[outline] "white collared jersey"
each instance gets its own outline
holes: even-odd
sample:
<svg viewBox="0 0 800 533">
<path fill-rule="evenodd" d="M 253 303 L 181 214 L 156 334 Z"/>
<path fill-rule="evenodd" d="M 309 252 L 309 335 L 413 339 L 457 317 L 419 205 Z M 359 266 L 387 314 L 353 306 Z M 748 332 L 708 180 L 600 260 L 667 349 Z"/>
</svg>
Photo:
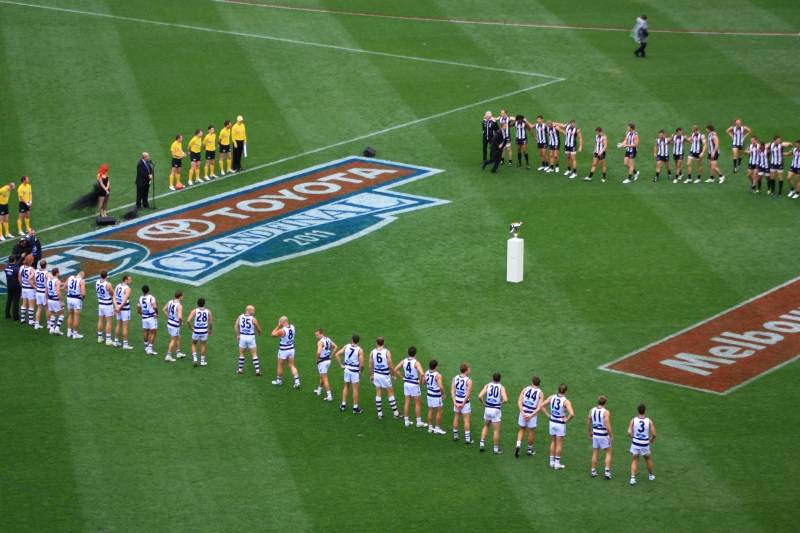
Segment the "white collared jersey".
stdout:
<svg viewBox="0 0 800 533">
<path fill-rule="evenodd" d="M 36 268 L 34 275 L 34 279 L 36 286 L 36 292 L 43 295 L 46 291 L 47 273 L 46 269 L 40 269 Z"/>
<path fill-rule="evenodd" d="M 198 308 L 193 312 L 195 312 L 193 329 L 193 333 L 197 335 L 204 335 L 208 333 L 209 329 L 210 315 L 210 311 L 205 308 Z"/>
<path fill-rule="evenodd" d="M 773 142 L 769 144 L 770 159 L 770 163 L 774 165 L 778 165 L 782 164 L 783 158 L 781 142 Z"/>
<path fill-rule="evenodd" d="M 29 278 L 33 267 L 24 265 L 20 269 L 21 285 L 22 289 L 33 289 L 33 287 L 30 283 Z"/>
<path fill-rule="evenodd" d="M 759 161 L 759 147 L 757 143 L 751 142 L 748 149 L 749 151 L 749 165 L 758 165 Z"/>
<path fill-rule="evenodd" d="M 691 153 L 700 154 L 702 150 L 703 138 L 703 133 L 691 133 L 691 144 L 690 151 Z"/>
<path fill-rule="evenodd" d="M 606 409 L 601 407 L 593 407 L 590 412 L 590 418 L 592 422 L 592 430 L 593 436 L 599 437 L 608 435 L 608 430 L 605 423 L 605 416 Z"/>
<path fill-rule="evenodd" d="M 733 140 L 732 144 L 735 146 L 743 146 L 744 140 L 744 128 L 741 126 L 733 126 L 732 132 L 733 134 Z"/>
<path fill-rule="evenodd" d="M 379 349 L 372 349 L 370 356 L 372 358 L 374 374 L 389 376 L 390 374 L 390 370 L 388 362 L 387 349 L 383 348 Z"/>
<path fill-rule="evenodd" d="M 417 359 L 409 357 L 404 359 L 402 363 L 402 367 L 404 372 L 404 380 L 406 383 L 419 384 L 419 373 L 417 369 Z"/>
<path fill-rule="evenodd" d="M 125 298 L 125 292 L 129 289 L 129 285 L 122 283 L 116 287 L 114 292 L 117 305 L 123 307 L 120 307 L 120 311 L 130 311 L 131 308 L 130 299 L 129 297 L 127 301 L 124 306 L 122 306 L 123 301 Z"/>
<path fill-rule="evenodd" d="M 523 140 L 527 139 L 527 122 L 523 119 L 520 121 L 515 121 L 516 133 L 516 140 Z"/>
<path fill-rule="evenodd" d="M 486 390 L 486 399 L 485 404 L 486 408 L 501 409 L 502 405 L 502 385 L 497 382 L 492 382 L 487 385 Z"/>
<path fill-rule="evenodd" d="M 81 285 L 80 287 L 81 278 L 73 275 L 67 279 L 67 294 L 68 298 L 81 298 Z"/>
<path fill-rule="evenodd" d="M 596 135 L 596 144 L 595 153 L 598 154 L 602 153 L 604 151 L 604 147 L 605 134 L 600 133 L 602 134 Z"/>
<path fill-rule="evenodd" d="M 181 305 L 180 301 L 174 299 L 167 303 L 168 325 L 170 327 L 176 328 L 180 327 L 179 308 Z"/>
<path fill-rule="evenodd" d="M 791 167 L 796 169 L 800 168 L 800 149 L 797 148 L 793 148 L 791 152 L 792 154 L 792 160 Z"/>
<path fill-rule="evenodd" d="M 359 352 L 361 349 L 359 346 L 351 344 L 347 344 L 344 349 L 344 356 L 345 354 L 344 362 L 346 369 L 352 372 L 359 372 L 360 370 Z"/>
<path fill-rule="evenodd" d="M 669 151 L 668 140 L 665 138 L 658 137 L 656 140 L 657 152 L 657 156 L 662 157 L 666 157 L 669 155 Z"/>
<path fill-rule="evenodd" d="M 577 127 L 575 126 L 568 125 L 564 128 L 565 132 L 565 141 L 564 143 L 566 148 L 572 149 L 576 147 L 576 143 Z"/>
<path fill-rule="evenodd" d="M 554 125 L 547 129 L 549 144 L 551 146 L 558 146 L 560 143 L 560 135 L 555 125 Z"/>
<path fill-rule="evenodd" d="M 459 403 L 463 403 L 465 398 L 469 401 L 467 397 L 468 383 L 469 385 L 470 379 L 468 376 L 462 376 L 460 374 L 454 377 L 453 382 L 455 393 L 455 398 Z"/>
<path fill-rule="evenodd" d="M 153 298 L 151 294 L 147 294 L 139 297 L 138 303 L 141 308 L 142 312 L 142 318 L 145 319 L 152 318 L 156 316 L 156 310 Z"/>
<path fill-rule="evenodd" d="M 713 154 L 717 153 L 718 149 L 717 136 L 715 132 L 709 132 L 707 139 L 707 146 L 708 154 Z"/>
<path fill-rule="evenodd" d="M 641 447 L 649 446 L 650 442 L 649 438 L 650 424 L 649 418 L 645 417 L 637 417 L 633 419 L 632 434 L 632 441 L 633 445 Z"/>
<path fill-rule="evenodd" d="M 684 151 L 684 142 L 685 138 L 684 135 L 676 133 L 672 135 L 673 146 L 672 151 L 673 149 L 673 154 L 678 156 L 683 155 Z"/>
<path fill-rule="evenodd" d="M 284 335 L 280 337 L 279 346 L 279 350 L 283 351 L 286 350 L 290 350 L 294 349 L 295 325 L 289 325 L 282 328 Z"/>
<path fill-rule="evenodd" d="M 634 144 L 636 141 L 637 136 L 638 138 L 638 132 L 634 131 L 633 132 L 629 131 L 626 135 L 626 141 L 625 141 L 628 146 L 627 147 L 628 150 L 635 148 Z"/>
<path fill-rule="evenodd" d="M 55 301 L 60 301 L 59 292 L 60 291 L 59 284 L 59 279 L 55 277 L 50 277 L 52 278 L 47 279 L 47 290 L 48 300 Z"/>
<path fill-rule="evenodd" d="M 112 291 L 108 289 L 110 285 L 107 279 L 101 279 L 96 281 L 95 286 L 99 306 L 112 306 Z"/>
<path fill-rule="evenodd" d="M 768 155 L 768 150 L 765 146 L 764 149 L 759 149 L 759 158 L 758 163 L 761 168 L 769 170 Z"/>
<path fill-rule="evenodd" d="M 240 336 L 254 336 L 256 331 L 255 326 L 254 318 L 252 315 L 242 314 L 238 317 L 239 332 Z"/>
<path fill-rule="evenodd" d="M 565 407 L 567 399 L 565 396 L 557 395 L 552 397 L 550 401 L 551 421 L 558 423 L 565 423 L 565 417 L 566 409 Z"/>
<path fill-rule="evenodd" d="M 438 384 L 437 377 L 439 374 L 437 371 L 427 370 L 424 375 L 427 389 L 427 395 L 432 398 L 440 398 L 442 394 L 441 389 Z"/>
<path fill-rule="evenodd" d="M 523 391 L 522 396 L 522 405 L 524 414 L 531 414 L 537 407 L 541 399 L 542 393 L 540 388 L 528 385 Z"/>
<path fill-rule="evenodd" d="M 319 355 L 319 362 L 328 361 L 331 359 L 331 353 L 332 341 L 327 337 L 322 337 L 319 341 L 323 343 Z"/>
<path fill-rule="evenodd" d="M 547 131 L 546 124 L 542 123 L 535 123 L 534 127 L 536 134 L 538 143 L 547 143 Z"/>
</svg>

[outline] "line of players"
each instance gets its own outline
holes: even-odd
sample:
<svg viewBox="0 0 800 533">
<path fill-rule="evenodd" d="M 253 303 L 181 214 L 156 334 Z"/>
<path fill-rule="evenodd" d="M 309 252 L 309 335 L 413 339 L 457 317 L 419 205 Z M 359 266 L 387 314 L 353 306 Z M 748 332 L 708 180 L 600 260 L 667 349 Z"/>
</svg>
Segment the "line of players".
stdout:
<svg viewBox="0 0 800 533">
<path fill-rule="evenodd" d="M 493 117 L 489 110 L 483 118 L 484 142 L 484 161 L 490 134 L 495 128 L 500 128 L 504 137 L 501 164 L 505 162 L 506 153 L 509 160 L 508 167 L 513 165 L 510 131 L 512 123 L 516 129 L 515 142 L 517 146 L 517 167 L 521 167 L 524 155 L 527 170 L 530 168 L 527 144 L 529 134 L 535 138 L 541 163 L 537 170 L 548 172 L 559 172 L 559 154 L 563 135 L 567 168 L 565 175 L 572 179 L 577 177 L 577 153 L 583 150 L 583 135 L 573 119 L 568 124 L 546 121 L 539 115 L 534 124 L 527 121 L 523 115 L 509 116 L 505 108 L 499 117 Z M 774 136 L 771 143 L 759 142 L 749 127 L 743 125 L 738 117 L 734 124 L 725 131 L 732 138 L 733 172 L 737 173 L 741 167 L 743 155 L 748 154 L 748 177 L 751 181 L 750 193 L 760 193 L 762 179 L 766 177 L 769 195 L 774 195 L 776 178 L 779 185 L 777 196 L 781 197 L 783 185 L 784 158 L 791 156 L 792 160 L 787 177 L 790 187 L 789 198 L 800 197 L 800 177 L 794 178 L 800 174 L 800 140 L 796 141 L 794 149 L 782 151 L 792 146 L 790 142 L 782 142 L 780 136 Z M 712 184 L 717 176 L 719 184 L 724 183 L 725 177 L 718 165 L 720 143 L 713 125 L 707 125 L 704 134 L 694 125 L 690 134 L 685 136 L 681 127 L 668 137 L 664 130 L 660 130 L 653 147 L 653 155 L 656 161 L 654 182 L 659 182 L 662 164 L 666 167 L 668 181 L 699 184 L 702 180 L 702 158 L 708 157 L 709 178 L 704 181 Z M 631 122 L 623 141 L 616 146 L 625 149 L 623 164 L 628 170 L 628 176 L 622 183 L 627 184 L 637 180 L 641 172 L 634 169 L 639 147 L 639 134 Z M 598 165 L 602 168 L 602 182 L 606 181 L 607 166 L 605 162 L 609 141 L 600 126 L 595 131 L 595 148 L 590 172 L 583 180 L 591 182 Z M 685 178 L 683 172 L 684 144 L 689 144 Z M 670 150 L 676 168 L 674 180 L 670 163 Z M 697 177 L 692 179 L 693 165 L 696 161 Z M 748 149 L 743 148 L 748 136 L 751 140 Z"/>
</svg>

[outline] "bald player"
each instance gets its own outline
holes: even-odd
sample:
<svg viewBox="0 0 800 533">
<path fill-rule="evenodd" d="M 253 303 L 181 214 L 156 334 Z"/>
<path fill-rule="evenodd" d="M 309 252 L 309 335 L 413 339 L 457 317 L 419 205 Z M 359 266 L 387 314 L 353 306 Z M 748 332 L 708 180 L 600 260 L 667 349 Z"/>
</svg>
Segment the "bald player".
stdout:
<svg viewBox="0 0 800 533">
<path fill-rule="evenodd" d="M 243 374 L 244 363 L 245 359 L 245 350 L 249 349 L 253 360 L 256 376 L 261 376 L 259 365 L 255 336 L 261 334 L 261 329 L 254 315 L 255 311 L 254 306 L 247 306 L 245 314 L 240 315 L 237 319 L 234 328 L 239 348 L 238 373 Z"/>
<path fill-rule="evenodd" d="M 294 388 L 300 388 L 300 381 L 297 369 L 294 364 L 295 352 L 294 340 L 295 336 L 295 326 L 290 324 L 286 316 L 281 316 L 278 323 L 270 335 L 274 338 L 280 338 L 277 359 L 278 366 L 276 380 L 272 381 L 272 384 L 278 386 L 282 385 L 282 378 L 284 371 L 284 364 L 288 363 L 291 372 L 294 378 Z"/>
</svg>

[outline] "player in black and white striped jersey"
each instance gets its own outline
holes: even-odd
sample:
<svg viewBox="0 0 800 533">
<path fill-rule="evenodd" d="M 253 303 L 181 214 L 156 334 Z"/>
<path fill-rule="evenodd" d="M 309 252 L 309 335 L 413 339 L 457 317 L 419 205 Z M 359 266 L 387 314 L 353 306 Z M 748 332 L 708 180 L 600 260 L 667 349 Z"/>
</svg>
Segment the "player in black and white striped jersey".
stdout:
<svg viewBox="0 0 800 533">
<path fill-rule="evenodd" d="M 529 158 L 527 144 L 528 133 L 530 132 L 533 125 L 527 121 L 523 115 L 519 114 L 514 118 L 514 122 L 516 129 L 516 135 L 515 140 L 517 148 L 517 156 L 518 162 L 517 167 L 521 167 L 522 155 L 524 153 L 526 164 L 526 169 L 530 170 Z"/>
<path fill-rule="evenodd" d="M 542 115 L 539 115 L 536 122 L 533 127 L 536 136 L 537 146 L 539 152 L 541 163 L 540 167 L 536 170 L 544 170 L 548 169 L 547 156 L 548 141 L 547 136 L 547 128 L 545 123 L 544 123 Z"/>
<path fill-rule="evenodd" d="M 684 154 L 684 143 L 686 142 L 686 138 L 683 134 L 682 129 L 680 126 L 668 141 L 672 146 L 673 159 L 676 166 L 676 173 L 673 183 L 676 183 L 682 179 L 682 165 Z"/>
<path fill-rule="evenodd" d="M 558 130 L 565 135 L 564 146 L 565 154 L 566 158 L 567 170 L 564 175 L 568 176 L 572 179 L 577 177 L 577 164 L 576 153 L 582 151 L 582 134 L 579 128 L 577 128 L 575 120 L 571 120 L 568 124 L 564 124 L 554 123 Z"/>
<path fill-rule="evenodd" d="M 748 154 L 748 177 L 751 182 L 750 194 L 760 192 L 760 187 L 757 192 L 757 184 L 760 180 L 758 175 L 759 161 L 759 145 L 757 137 L 754 134 L 750 139 L 750 143 L 748 149 L 746 149 L 744 153 Z"/>
<path fill-rule="evenodd" d="M 797 140 L 794 148 L 790 151 L 784 153 L 785 157 L 791 155 L 792 160 L 787 177 L 790 187 L 792 187 L 793 180 L 795 176 L 798 176 L 796 187 L 790 190 L 789 197 L 796 199 L 800 196 L 800 140 Z"/>
<path fill-rule="evenodd" d="M 690 138 L 690 150 L 687 162 L 687 170 L 688 174 L 684 184 L 692 183 L 692 162 L 696 160 L 698 173 L 694 183 L 698 183 L 701 181 L 702 171 L 702 158 L 706 150 L 706 140 L 704 135 L 699 130 L 698 126 L 692 126 L 692 132 Z"/>
<path fill-rule="evenodd" d="M 767 145 L 762 142 L 759 143 L 758 174 L 758 185 L 756 193 L 759 193 L 762 179 L 765 175 L 768 181 L 768 189 L 769 187 L 769 177 L 770 173 L 769 162 L 769 151 Z"/>
<path fill-rule="evenodd" d="M 735 124 L 727 129 L 726 132 L 732 139 L 733 165 L 733 172 L 736 173 L 740 170 L 745 139 L 751 134 L 752 130 L 746 126 L 742 126 L 740 117 L 735 119 Z"/>
<path fill-rule="evenodd" d="M 777 196 L 779 199 L 782 195 L 783 181 L 783 160 L 784 154 L 782 148 L 791 146 L 791 143 L 781 141 L 780 135 L 776 135 L 768 147 L 769 153 L 770 164 L 769 187 L 770 191 L 768 195 L 775 195 L 775 178 L 777 174 L 779 185 L 779 190 Z"/>
<path fill-rule="evenodd" d="M 639 136 L 635 129 L 635 125 L 631 122 L 628 126 L 628 130 L 624 141 L 617 146 L 625 149 L 624 164 L 629 170 L 628 178 L 622 182 L 625 184 L 630 183 L 633 181 L 638 180 L 639 174 L 635 169 L 635 159 L 637 155 L 639 140 Z"/>
<path fill-rule="evenodd" d="M 666 138 L 664 130 L 660 130 L 654 146 L 654 156 L 656 160 L 656 172 L 653 181 L 656 182 L 659 180 L 662 162 L 666 164 L 668 175 L 668 180 L 671 180 L 671 169 L 669 161 L 669 140 Z"/>
<path fill-rule="evenodd" d="M 606 152 L 608 145 L 607 137 L 603 132 L 601 127 L 597 127 L 595 131 L 596 133 L 596 145 L 593 157 L 593 160 L 590 172 L 588 176 L 584 178 L 584 181 L 592 181 L 592 177 L 596 169 L 598 162 L 600 163 L 602 167 L 603 177 L 600 182 L 604 183 L 606 180 L 606 172 L 607 172 L 605 159 L 606 157 Z"/>
<path fill-rule="evenodd" d="M 514 118 L 509 117 L 506 109 L 502 109 L 500 117 L 496 119 L 501 128 L 505 125 L 504 134 L 506 143 L 501 152 L 501 164 L 505 163 L 505 154 L 508 153 L 509 161 L 507 166 L 513 166 L 513 156 L 510 138 L 510 127 L 514 122 Z"/>
<path fill-rule="evenodd" d="M 725 178 L 720 169 L 718 168 L 717 163 L 719 155 L 719 140 L 715 131 L 713 125 L 707 125 L 706 129 L 707 135 L 707 148 L 709 164 L 709 179 L 706 180 L 706 183 L 714 183 L 714 174 L 717 173 L 719 177 L 719 184 L 723 183 Z"/>
<path fill-rule="evenodd" d="M 547 136 L 548 136 L 549 166 L 546 170 L 546 172 L 559 172 L 560 135 L 558 129 L 552 121 L 548 120 L 546 123 Z"/>
</svg>

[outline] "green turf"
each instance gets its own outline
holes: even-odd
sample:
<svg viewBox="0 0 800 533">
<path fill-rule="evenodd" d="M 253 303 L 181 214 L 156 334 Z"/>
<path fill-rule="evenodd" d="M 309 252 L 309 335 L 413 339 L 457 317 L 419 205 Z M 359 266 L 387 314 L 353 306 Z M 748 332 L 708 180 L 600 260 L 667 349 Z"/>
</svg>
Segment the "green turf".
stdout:
<svg viewBox="0 0 800 533">
<path fill-rule="evenodd" d="M 142 149 L 151 152 L 165 178 L 172 138 L 242 114 L 247 122 L 251 168 L 549 81 L 542 78 L 253 38 L 258 35 L 548 75 L 564 81 L 158 199 L 158 207 L 171 207 L 356 153 L 371 143 L 383 159 L 445 170 L 400 190 L 451 202 L 408 214 L 377 232 L 330 250 L 255 269 L 243 267 L 200 287 L 135 276 L 134 289 L 148 282 L 162 307 L 176 289 L 206 298 L 216 320 L 207 369 L 142 355 L 137 319 L 132 322 L 133 353 L 108 349 L 93 342 L 94 299 L 89 297 L 80 342 L 56 338 L 3 321 L 0 331 L 0 531 L 479 531 L 587 531 L 793 531 L 800 489 L 796 442 L 799 364 L 793 363 L 724 397 L 597 371 L 598 366 L 693 324 L 797 276 L 796 201 L 747 195 L 746 176 L 730 174 L 730 144 L 723 132 L 737 115 L 761 137 L 799 137 L 798 37 L 652 34 L 646 60 L 636 60 L 628 33 L 451 24 L 292 11 L 196 0 L 148 1 L 40 0 L 60 8 L 240 33 L 218 33 L 0 3 L 0 151 L 4 182 L 29 173 L 35 198 L 32 220 L 44 244 L 91 231 L 89 220 L 41 232 L 78 216 L 59 212 L 68 201 L 89 189 L 100 163 L 111 166 L 113 208 L 133 202 L 133 168 Z M 471 363 L 476 392 L 499 370 L 513 403 L 504 410 L 502 457 L 374 417 L 372 386 L 362 386 L 362 417 L 343 414 L 314 395 L 313 332 L 319 326 L 342 346 L 353 332 L 361 333 L 365 350 L 382 334 L 398 362 L 408 345 L 418 345 L 423 363 L 435 356 L 448 383 L 462 361 Z M 299 1 L 294 5 L 430 17 L 629 27 L 644 9 L 653 28 L 799 32 L 800 14 L 793 1 L 732 2 L 527 1 L 501 5 L 460 1 Z M 479 117 L 500 108 L 565 121 L 575 117 L 585 136 L 579 175 L 589 168 L 594 126 L 602 125 L 612 144 L 622 140 L 626 123 L 634 121 L 642 137 L 641 180 L 624 188 L 621 154 L 612 147 L 606 185 L 505 167 L 495 176 L 479 170 Z M 724 186 L 653 184 L 650 150 L 657 131 L 710 123 L 721 133 Z M 565 381 L 577 415 L 565 439 L 564 471 L 548 470 L 546 424 L 541 416 L 536 458 L 513 459 L 517 396 L 533 374 L 541 375 L 547 395 Z M 237 374 L 233 319 L 250 303 L 266 331 L 285 313 L 297 325 L 301 390 L 271 387 L 277 342 L 262 336 L 259 346 L 264 377 Z M 584 431 L 585 417 L 599 394 L 607 395 L 617 440 L 611 482 L 588 478 L 591 445 Z M 653 451 L 658 481 L 629 487 L 626 425 L 643 401 L 660 434 Z M 525 222 L 526 278 L 519 286 L 504 282 L 505 227 L 516 218 Z M 341 394 L 341 374 L 331 373 L 335 399 Z M 164 320 L 155 348 L 167 352 Z M 474 409 L 473 434 L 478 434 L 482 409 Z M 448 431 L 453 417 L 448 399 L 443 425 Z"/>
</svg>

